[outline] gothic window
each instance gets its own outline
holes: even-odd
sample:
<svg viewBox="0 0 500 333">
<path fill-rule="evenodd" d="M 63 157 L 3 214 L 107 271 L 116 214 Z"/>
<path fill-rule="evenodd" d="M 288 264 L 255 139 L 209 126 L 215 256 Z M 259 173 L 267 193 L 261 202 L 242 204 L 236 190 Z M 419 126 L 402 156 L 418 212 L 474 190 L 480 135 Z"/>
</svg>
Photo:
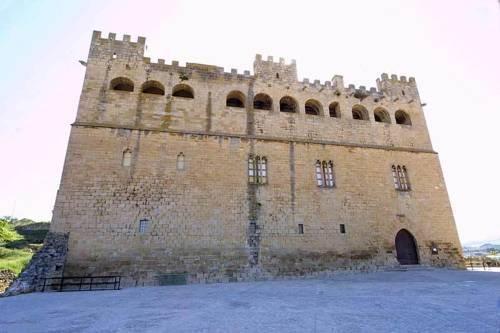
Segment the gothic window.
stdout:
<svg viewBox="0 0 500 333">
<path fill-rule="evenodd" d="M 177 170 L 181 170 L 180 171 L 185 169 L 185 157 L 183 153 L 182 152 L 178 154 L 177 159 Z"/>
<path fill-rule="evenodd" d="M 249 183 L 256 184 L 267 184 L 267 157 L 256 156 L 250 155 L 248 159 L 248 179 Z"/>
<path fill-rule="evenodd" d="M 334 176 L 333 171 L 333 162 L 331 161 L 321 161 L 317 160 L 315 165 L 316 173 L 316 178 L 317 186 L 320 187 L 327 187 L 331 188 L 335 186 Z"/>
<path fill-rule="evenodd" d="M 392 172 L 394 183 L 395 189 L 401 191 L 410 191 L 410 185 L 407 170 L 405 166 L 396 165 L 392 165 Z"/>
<path fill-rule="evenodd" d="M 123 152 L 122 161 L 122 166 L 125 167 L 129 167 L 131 166 L 132 156 L 132 152 L 128 149 L 127 149 Z"/>
</svg>

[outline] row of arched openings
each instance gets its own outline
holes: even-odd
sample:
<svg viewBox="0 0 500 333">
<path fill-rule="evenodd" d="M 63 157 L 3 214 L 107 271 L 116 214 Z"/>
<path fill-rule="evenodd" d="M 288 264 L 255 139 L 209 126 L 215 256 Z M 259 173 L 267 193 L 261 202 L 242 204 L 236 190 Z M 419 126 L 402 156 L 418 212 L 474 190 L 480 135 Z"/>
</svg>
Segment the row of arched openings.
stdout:
<svg viewBox="0 0 500 333">
<path fill-rule="evenodd" d="M 246 96 L 241 92 L 236 90 L 230 92 L 226 97 L 226 106 L 240 108 L 244 108 L 246 104 Z M 253 108 L 260 110 L 273 110 L 273 101 L 271 97 L 264 93 L 260 93 L 254 96 L 253 103 Z M 141 93 L 160 95 L 165 95 L 165 87 L 159 82 L 154 80 L 150 80 L 143 83 L 141 87 Z M 110 88 L 114 90 L 134 92 L 134 84 L 132 80 L 124 77 L 118 77 L 111 81 Z M 283 96 L 279 102 L 280 112 L 293 113 L 298 113 L 298 104 L 296 100 L 289 96 Z M 189 85 L 182 83 L 173 87 L 172 92 L 172 96 L 177 97 L 190 98 L 194 98 L 194 91 Z M 310 115 L 319 116 L 323 114 L 323 108 L 320 102 L 314 99 L 310 99 L 305 102 L 305 114 Z M 369 120 L 368 110 L 363 105 L 356 105 L 352 107 L 352 118 L 356 120 Z M 387 123 L 391 123 L 391 119 L 388 112 L 384 108 L 380 107 L 374 110 L 374 118 L 376 122 Z M 398 110 L 395 114 L 396 124 L 411 125 L 411 120 L 408 114 L 402 110 Z M 329 116 L 335 118 L 340 118 L 341 114 L 338 102 L 332 102 L 328 108 Z"/>
<path fill-rule="evenodd" d="M 165 90 L 164 86 L 160 82 L 153 80 L 148 80 L 141 85 L 140 91 L 143 93 L 158 95 L 165 95 Z M 110 89 L 119 91 L 134 92 L 134 85 L 133 81 L 127 78 L 123 77 L 119 77 L 112 80 L 110 84 Z M 177 84 L 172 90 L 172 96 L 187 98 L 194 98 L 194 91 L 189 85 L 185 84 Z"/>
</svg>

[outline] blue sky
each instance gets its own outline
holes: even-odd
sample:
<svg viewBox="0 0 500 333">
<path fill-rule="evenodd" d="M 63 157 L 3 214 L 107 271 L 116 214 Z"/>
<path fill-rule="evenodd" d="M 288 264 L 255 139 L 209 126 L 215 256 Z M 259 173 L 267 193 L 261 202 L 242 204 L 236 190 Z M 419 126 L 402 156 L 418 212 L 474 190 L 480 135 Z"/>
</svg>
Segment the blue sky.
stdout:
<svg viewBox="0 0 500 333">
<path fill-rule="evenodd" d="M 251 69 L 254 55 L 258 53 L 297 60 L 299 78 L 330 80 L 334 74 L 343 75 L 346 84 L 375 86 L 375 80 L 383 72 L 416 77 L 422 101 L 427 103 L 425 112 L 434 148 L 439 152 L 460 236 L 463 242 L 500 238 L 500 222 L 496 212 L 500 162 L 498 154 L 500 112 L 497 101 L 500 95 L 500 5 L 497 0 L 387 1 L 314 1 L 300 2 L 259 0 L 249 1 L 15 1 L 3 0 L 0 4 L 0 43 L 2 50 L 0 65 L 0 145 L 3 157 L 0 169 L 2 189 L 0 193 L 0 214 L 49 220 L 62 170 L 70 125 L 74 120 L 85 69 L 77 61 L 86 59 L 92 30 L 137 36 L 147 36 L 147 55 L 154 59 L 159 58 L 219 65 L 226 68 Z"/>
</svg>

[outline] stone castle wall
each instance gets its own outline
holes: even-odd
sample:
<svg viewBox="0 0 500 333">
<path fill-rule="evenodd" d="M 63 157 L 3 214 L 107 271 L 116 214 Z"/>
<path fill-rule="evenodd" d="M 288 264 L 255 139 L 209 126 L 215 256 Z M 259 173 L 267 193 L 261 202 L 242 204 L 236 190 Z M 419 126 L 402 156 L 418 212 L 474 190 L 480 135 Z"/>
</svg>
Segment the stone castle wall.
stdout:
<svg viewBox="0 0 500 333">
<path fill-rule="evenodd" d="M 377 82 L 378 89 L 345 87 L 341 76 L 323 84 L 297 80 L 295 63 L 264 61 L 258 54 L 254 64 L 254 75 L 224 72 L 220 67 L 188 63 L 184 68 L 174 61 L 170 66 L 159 60 L 157 64 L 144 57 L 145 38 L 132 43 L 127 35 L 119 42 L 113 33 L 105 40 L 96 31 L 92 40 L 85 79 L 76 120 L 72 127 L 60 189 L 57 196 L 52 224 L 53 231 L 69 233 L 69 248 L 65 271 L 69 274 L 122 274 L 132 283 L 154 283 L 167 273 L 184 273 L 190 282 L 244 280 L 249 278 L 305 275 L 342 269 L 370 269 L 396 264 L 394 238 L 399 229 L 408 229 L 415 238 L 422 264 L 460 266 L 460 246 L 438 157 L 432 149 L 414 79 L 383 76 Z M 248 184 L 247 161 L 250 154 L 266 156 L 268 163 L 268 183 L 263 185 Z M 336 187 L 322 188 L 316 185 L 315 164 L 317 160 L 333 161 Z M 412 191 L 395 191 L 391 170 L 393 164 L 407 166 Z M 254 110 L 253 99 L 258 93 L 266 93 L 273 101 L 271 110 Z M 112 79 L 125 77 L 135 85 L 132 92 L 112 90 Z M 297 101 L 297 113 L 280 112 L 279 100 L 288 95 Z M 163 95 L 142 93 L 141 84 L 154 80 L 165 90 Z M 236 90 L 242 96 L 244 107 L 226 107 L 226 97 Z M 194 94 L 194 98 L 171 96 L 178 84 L 188 85 Z M 305 104 L 310 98 L 319 103 L 320 115 L 305 114 Z M 397 124 L 395 113 L 402 109 L 411 120 L 411 125 Z M 387 113 L 389 123 L 375 121 L 374 112 L 382 107 Z M 353 120 L 352 108 L 366 110 L 367 120 Z M 330 103 L 337 103 L 340 117 L 329 117 Z M 123 165 L 124 151 L 131 152 L 131 165 Z M 147 230 L 139 230 L 140 220 L 148 220 Z M 179 168 L 177 160 L 182 153 L 185 167 Z M 439 254 L 430 254 L 433 247 L 439 248 Z M 345 226 L 346 234 L 340 232 L 340 224 Z M 303 224 L 304 234 L 299 233 L 299 224 Z"/>
</svg>

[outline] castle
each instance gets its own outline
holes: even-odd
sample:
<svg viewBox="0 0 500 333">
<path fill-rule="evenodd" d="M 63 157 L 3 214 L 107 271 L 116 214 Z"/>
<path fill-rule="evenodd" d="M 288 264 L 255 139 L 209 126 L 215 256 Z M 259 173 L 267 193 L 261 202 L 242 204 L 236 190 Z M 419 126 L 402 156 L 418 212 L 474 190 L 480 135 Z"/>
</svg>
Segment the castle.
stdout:
<svg viewBox="0 0 500 333">
<path fill-rule="evenodd" d="M 70 235 L 63 274 L 87 275 L 120 274 L 131 284 L 160 284 L 172 282 L 172 275 L 188 283 L 244 280 L 321 274 L 343 270 L 368 270 L 397 265 L 418 264 L 438 266 L 460 266 L 462 260 L 459 240 L 437 153 L 432 148 L 415 79 L 384 74 L 376 81 L 377 88 L 345 86 L 342 76 L 335 75 L 330 82 L 298 80 L 296 64 L 256 55 L 253 74 L 204 64 L 152 61 L 144 56 L 145 37 L 133 42 L 127 34 L 119 41 L 112 32 L 106 39 L 94 30 L 76 120 L 72 125 L 62 177 L 54 209 L 51 232 Z"/>
</svg>

